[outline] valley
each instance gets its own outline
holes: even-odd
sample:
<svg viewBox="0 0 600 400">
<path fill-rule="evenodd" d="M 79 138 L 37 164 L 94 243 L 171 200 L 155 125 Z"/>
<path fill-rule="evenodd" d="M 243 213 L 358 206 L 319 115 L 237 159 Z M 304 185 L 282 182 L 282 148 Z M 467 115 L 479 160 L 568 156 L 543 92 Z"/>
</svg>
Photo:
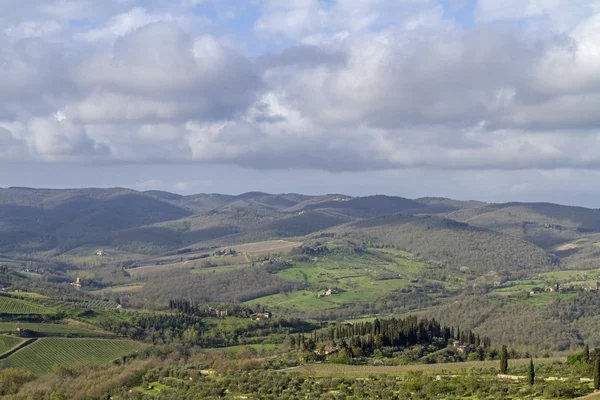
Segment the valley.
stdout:
<svg viewBox="0 0 600 400">
<path fill-rule="evenodd" d="M 138 375 L 114 383 L 111 390 L 134 390 L 142 398 L 181 394 L 181 390 L 216 389 L 231 371 L 244 371 L 245 381 L 266 373 L 269 379 L 294 379 L 320 385 L 333 397 L 366 378 L 393 386 L 389 376 L 400 376 L 412 385 L 411 396 L 433 390 L 429 376 L 444 375 L 435 390 L 462 390 L 464 400 L 471 397 L 469 376 L 479 374 L 483 392 L 492 393 L 502 380 L 495 370 L 501 345 L 509 347 L 516 374 L 525 375 L 526 360 L 533 358 L 545 380 L 564 373 L 573 381 L 546 385 L 537 393 L 516 382 L 505 386 L 505 398 L 565 398 L 591 393 L 590 368 L 571 358 L 586 348 L 600 348 L 600 222 L 600 210 L 541 203 L 490 204 L 437 198 L 411 199 L 384 196 L 354 197 L 339 195 L 313 196 L 251 192 L 237 196 L 207 194 L 183 196 L 162 192 L 138 192 L 128 189 L 47 190 L 12 188 L 0 190 L 0 237 L 0 300 L 0 371 L 17 371 L 25 382 L 13 398 L 27 398 L 34 389 L 43 391 L 48 377 L 76 377 L 94 382 L 94 370 L 100 375 L 124 374 L 125 366 Z M 77 395 L 65 382 L 64 392 L 79 398 L 94 398 L 92 386 Z M 324 383 L 323 379 L 350 379 L 349 383 Z M 199 380 L 204 386 L 194 389 L 185 380 Z M 386 336 L 380 325 L 403 334 Z M 548 397 L 547 386 L 559 394 Z M 189 372 L 173 372 L 176 365 Z"/>
</svg>

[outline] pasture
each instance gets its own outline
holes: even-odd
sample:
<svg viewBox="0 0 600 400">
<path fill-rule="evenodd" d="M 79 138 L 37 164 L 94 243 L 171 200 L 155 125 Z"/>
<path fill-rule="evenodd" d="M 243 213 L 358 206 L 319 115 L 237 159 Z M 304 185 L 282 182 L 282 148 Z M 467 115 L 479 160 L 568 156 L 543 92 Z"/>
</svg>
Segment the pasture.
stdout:
<svg viewBox="0 0 600 400">
<path fill-rule="evenodd" d="M 127 340 L 99 339 L 41 338 L 16 352 L 0 362 L 0 367 L 7 368 L 21 368 L 30 371 L 39 376 L 50 372 L 55 365 L 73 367 L 82 364 L 102 365 L 140 349 L 142 344 Z"/>
<path fill-rule="evenodd" d="M 36 299 L 45 299 L 49 297 L 44 295 L 34 292 L 12 291 L 11 292 L 7 292 L 10 294 L 27 298 Z"/>
<path fill-rule="evenodd" d="M 50 314 L 53 310 L 49 308 L 30 301 L 23 300 L 4 296 L 0 296 L 0 314 Z"/>
<path fill-rule="evenodd" d="M 305 282 L 313 287 L 314 291 L 307 290 L 291 293 L 268 296 L 248 302 L 254 304 L 258 303 L 270 306 L 293 308 L 300 310 L 323 310 L 337 308 L 344 305 L 375 301 L 395 291 L 409 288 L 412 280 L 421 276 L 427 265 L 419 261 L 409 253 L 391 249 L 369 249 L 369 254 L 359 256 L 343 251 L 316 258 L 311 262 L 297 262 L 293 267 L 277 272 L 277 276 L 285 280 Z M 338 288 L 340 293 L 330 296 L 318 298 L 318 292 L 328 288 Z"/>
</svg>

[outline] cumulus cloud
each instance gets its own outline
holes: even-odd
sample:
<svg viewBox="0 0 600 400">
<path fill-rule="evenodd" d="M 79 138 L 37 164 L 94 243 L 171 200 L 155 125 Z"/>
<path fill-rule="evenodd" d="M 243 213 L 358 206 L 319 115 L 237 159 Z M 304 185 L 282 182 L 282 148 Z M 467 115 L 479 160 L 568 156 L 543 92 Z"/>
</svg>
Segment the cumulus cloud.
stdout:
<svg viewBox="0 0 600 400">
<path fill-rule="evenodd" d="M 29 13 L 20 6 L 0 2 L 0 8 L 15 18 L 0 20 L 0 161 L 19 154 L 48 163 L 75 162 L 98 163 L 214 163 L 262 169 L 307 168 L 334 171 L 366 171 L 407 168 L 512 170 L 516 169 L 599 168 L 600 158 L 596 151 L 600 138 L 600 10 L 595 2 L 580 2 L 480 0 L 475 10 L 475 25 L 465 26 L 447 16 L 466 5 L 460 1 L 449 4 L 435 0 L 390 1 L 334 0 L 257 1 L 255 18 L 241 21 L 208 20 L 201 7 L 218 7 L 219 2 L 178 2 L 163 6 L 129 0 L 114 0 L 101 12 L 93 2 L 42 2 Z M 542 32 L 529 26 L 537 19 L 554 19 L 556 24 Z M 231 36 L 243 21 L 248 29 L 237 36 Z"/>
</svg>

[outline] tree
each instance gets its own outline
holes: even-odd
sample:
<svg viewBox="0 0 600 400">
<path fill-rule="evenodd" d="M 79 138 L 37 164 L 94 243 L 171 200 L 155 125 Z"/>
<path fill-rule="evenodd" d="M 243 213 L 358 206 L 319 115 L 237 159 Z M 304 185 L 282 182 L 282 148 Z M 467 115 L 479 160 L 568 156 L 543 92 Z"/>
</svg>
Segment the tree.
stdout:
<svg viewBox="0 0 600 400">
<path fill-rule="evenodd" d="M 535 382 L 535 369 L 534 364 L 532 358 L 530 358 L 530 363 L 528 373 L 528 380 L 529 384 L 533 386 Z"/>
<path fill-rule="evenodd" d="M 506 373 L 508 369 L 508 353 L 506 345 L 502 345 L 501 353 L 500 358 L 500 373 L 505 374 L 507 374 Z"/>
<path fill-rule="evenodd" d="M 589 346 L 587 343 L 584 349 L 583 357 L 584 361 L 588 364 L 590 363 L 590 357 Z"/>
<path fill-rule="evenodd" d="M 600 357 L 595 356 L 594 361 L 594 367 L 593 371 L 594 381 L 594 389 L 596 389 L 596 390 L 600 389 Z"/>
</svg>

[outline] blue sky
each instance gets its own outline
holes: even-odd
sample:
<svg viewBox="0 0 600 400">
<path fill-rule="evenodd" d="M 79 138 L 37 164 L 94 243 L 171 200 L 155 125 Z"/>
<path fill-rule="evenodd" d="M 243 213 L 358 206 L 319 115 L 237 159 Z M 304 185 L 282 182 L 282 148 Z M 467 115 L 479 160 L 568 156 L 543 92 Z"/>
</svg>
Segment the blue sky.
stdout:
<svg viewBox="0 0 600 400">
<path fill-rule="evenodd" d="M 206 192 L 237 193 L 250 190 L 311 193 L 342 192 L 354 195 L 384 193 L 413 197 L 430 195 L 498 201 L 515 200 L 549 200 L 597 207 L 598 190 L 592 183 L 600 176 L 600 0 L 507 0 L 257 0 L 249 1 L 185 0 L 166 2 L 155 0 L 28 0 L 20 2 L 0 1 L 0 186 L 125 186 L 141 189 L 164 189 L 183 193 Z"/>
</svg>

